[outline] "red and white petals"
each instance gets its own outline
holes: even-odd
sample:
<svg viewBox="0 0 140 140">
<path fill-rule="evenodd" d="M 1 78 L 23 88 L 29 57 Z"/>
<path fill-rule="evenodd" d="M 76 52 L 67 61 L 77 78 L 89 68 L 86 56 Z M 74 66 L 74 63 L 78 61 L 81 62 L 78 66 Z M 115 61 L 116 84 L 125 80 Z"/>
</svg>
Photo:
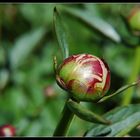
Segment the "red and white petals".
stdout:
<svg viewBox="0 0 140 140">
<path fill-rule="evenodd" d="M 11 125 L 2 125 L 4 126 L 0 126 L 0 136 L 6 137 L 10 137 L 15 136 L 15 128 Z"/>
<path fill-rule="evenodd" d="M 63 81 L 63 86 L 65 82 L 65 89 L 69 91 L 73 94 L 76 99 L 83 101 L 94 100 L 100 97 L 104 96 L 104 95 L 108 90 L 110 86 L 110 72 L 108 67 L 106 63 L 102 60 L 95 56 L 88 54 L 80 54 L 76 55 L 73 55 L 66 59 L 64 61 L 60 66 L 58 70 L 58 71 L 59 78 Z M 98 94 L 98 96 L 96 95 L 94 94 Z M 61 83 L 58 84 L 61 85 Z"/>
</svg>

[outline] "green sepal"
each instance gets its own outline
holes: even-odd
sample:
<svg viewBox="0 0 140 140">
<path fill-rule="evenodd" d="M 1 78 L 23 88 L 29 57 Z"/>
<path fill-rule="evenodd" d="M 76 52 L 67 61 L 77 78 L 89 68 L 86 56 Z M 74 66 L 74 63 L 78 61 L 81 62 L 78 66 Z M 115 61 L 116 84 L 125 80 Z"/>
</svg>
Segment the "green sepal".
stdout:
<svg viewBox="0 0 140 140">
<path fill-rule="evenodd" d="M 74 101 L 70 100 L 68 100 L 67 103 L 68 106 L 71 111 L 80 118 L 87 121 L 95 123 L 106 124 L 108 125 L 112 123 L 111 122 L 98 115 L 95 113 L 88 110 L 79 104 Z"/>
<path fill-rule="evenodd" d="M 55 55 L 53 58 L 53 66 L 56 80 L 57 83 L 62 89 L 67 90 L 67 89 L 64 82 L 62 81 L 61 80 L 58 74 L 58 70 L 57 72 L 58 68 L 57 63 L 57 59 Z M 60 83 L 61 83 L 61 84 L 60 85 Z"/>
</svg>

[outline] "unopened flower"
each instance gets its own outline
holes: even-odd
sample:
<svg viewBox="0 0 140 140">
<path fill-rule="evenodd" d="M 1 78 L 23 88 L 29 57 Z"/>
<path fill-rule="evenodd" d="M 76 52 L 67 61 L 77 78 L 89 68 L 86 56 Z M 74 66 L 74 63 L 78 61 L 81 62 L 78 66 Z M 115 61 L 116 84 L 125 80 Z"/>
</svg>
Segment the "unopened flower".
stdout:
<svg viewBox="0 0 140 140">
<path fill-rule="evenodd" d="M 15 136 L 15 127 L 14 127 L 11 125 L 2 125 L 4 126 L 0 126 L 0 136 L 8 137 Z"/>
<path fill-rule="evenodd" d="M 62 64 L 58 67 L 56 79 L 59 86 L 69 92 L 71 97 L 72 97 L 79 101 L 94 101 L 103 97 L 108 90 L 110 86 L 110 71 L 108 66 L 106 62 L 103 60 L 95 56 L 88 54 L 79 54 L 77 55 L 73 55 L 64 60 Z"/>
<path fill-rule="evenodd" d="M 45 86 L 44 92 L 44 96 L 50 99 L 51 98 L 53 98 L 57 96 L 57 95 L 53 86 L 54 85 L 50 85 L 46 87 Z"/>
</svg>

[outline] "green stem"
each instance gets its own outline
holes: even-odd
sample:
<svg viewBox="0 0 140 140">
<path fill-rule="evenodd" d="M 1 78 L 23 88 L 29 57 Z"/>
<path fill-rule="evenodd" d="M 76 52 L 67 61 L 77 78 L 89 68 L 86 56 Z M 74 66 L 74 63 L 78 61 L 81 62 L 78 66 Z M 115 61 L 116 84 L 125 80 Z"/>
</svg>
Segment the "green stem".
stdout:
<svg viewBox="0 0 140 140">
<path fill-rule="evenodd" d="M 140 70 L 140 46 L 137 46 L 135 49 L 135 54 L 133 62 L 132 73 L 131 71 L 130 76 L 127 82 L 127 84 L 131 83 L 137 80 L 138 78 L 138 77 Z M 124 92 L 126 93 L 122 94 L 124 95 L 123 98 L 122 105 L 128 105 L 131 101 L 134 89 L 134 87 L 130 88 Z"/>
<path fill-rule="evenodd" d="M 66 102 L 62 112 L 59 122 L 54 132 L 53 136 L 66 136 L 68 129 L 72 120 L 74 116 L 74 113 L 72 112 L 71 111 L 68 107 L 67 104 L 67 100 Z"/>
</svg>

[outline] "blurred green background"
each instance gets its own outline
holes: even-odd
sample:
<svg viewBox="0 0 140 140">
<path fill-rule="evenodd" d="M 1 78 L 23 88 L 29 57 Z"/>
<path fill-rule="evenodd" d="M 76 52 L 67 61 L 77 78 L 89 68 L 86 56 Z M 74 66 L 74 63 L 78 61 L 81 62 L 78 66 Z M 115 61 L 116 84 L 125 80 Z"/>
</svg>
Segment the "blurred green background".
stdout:
<svg viewBox="0 0 140 140">
<path fill-rule="evenodd" d="M 111 86 L 108 94 L 111 93 L 128 82 L 133 71 L 136 51 L 135 46 L 136 45 L 127 45 L 121 42 L 117 43 L 109 39 L 107 39 L 88 27 L 80 21 L 68 15 L 64 12 L 63 8 L 72 8 L 84 11 L 85 10 L 89 12 L 93 17 L 97 17 L 110 24 L 119 35 L 127 41 L 131 39 L 131 43 L 135 44 L 138 40 L 136 38 L 131 36 L 120 16 L 121 12 L 126 16 L 131 9 L 139 4 L 81 4 L 51 4 L 1 4 L 0 7 L 0 125 L 7 124 L 13 124 L 16 128 L 17 136 L 52 136 L 54 130 L 58 121 L 66 99 L 66 93 L 56 85 L 53 67 L 53 56 L 56 55 L 60 64 L 61 60 L 62 62 L 61 51 L 58 45 L 53 25 L 53 10 L 56 5 L 61 14 L 63 21 L 67 28 L 69 34 L 70 44 L 69 49 L 71 54 L 69 55 L 81 53 L 89 53 L 105 59 L 109 66 L 111 71 Z M 100 114 L 102 114 L 115 107 L 122 105 L 124 94 L 117 95 L 109 101 L 97 105 L 92 103 L 82 103 L 90 109 Z M 82 136 L 85 132 L 93 124 L 82 120 L 75 116 L 68 135 L 71 136 Z M 140 88 L 139 86 L 134 90 L 135 94 L 131 98 L 131 103 L 138 103 L 140 100 Z M 131 132 L 131 135 L 139 135 L 139 131 Z M 137 79 L 140 77 L 136 75 Z M 140 63 L 139 59 L 137 63 Z"/>
</svg>

